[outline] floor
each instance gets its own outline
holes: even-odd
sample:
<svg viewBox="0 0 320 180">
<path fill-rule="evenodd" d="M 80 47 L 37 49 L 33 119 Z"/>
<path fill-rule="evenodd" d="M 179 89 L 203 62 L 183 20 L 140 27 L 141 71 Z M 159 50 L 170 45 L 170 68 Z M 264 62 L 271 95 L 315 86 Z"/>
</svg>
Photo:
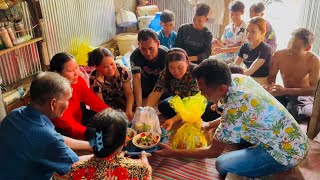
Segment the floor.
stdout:
<svg viewBox="0 0 320 180">
<path fill-rule="evenodd" d="M 320 143 L 317 142 L 309 139 L 309 149 L 308 154 L 305 160 L 300 164 L 296 167 L 287 171 L 277 174 L 271 176 L 256 178 L 253 179 L 256 180 L 307 180 L 320 180 Z M 226 180 L 253 180 L 252 178 L 248 178 L 239 176 L 234 174 L 228 174 L 226 178 Z M 305 122 L 299 125 L 304 132 L 307 132 L 307 123 Z"/>
</svg>

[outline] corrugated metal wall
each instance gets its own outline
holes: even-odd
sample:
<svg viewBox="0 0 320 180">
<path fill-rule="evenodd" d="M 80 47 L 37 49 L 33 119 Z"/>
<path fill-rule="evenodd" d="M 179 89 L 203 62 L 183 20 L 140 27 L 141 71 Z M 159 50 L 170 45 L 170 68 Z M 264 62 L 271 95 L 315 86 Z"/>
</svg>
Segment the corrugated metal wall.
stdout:
<svg viewBox="0 0 320 180">
<path fill-rule="evenodd" d="M 320 18 L 319 20 L 320 12 L 320 1 L 310 0 L 305 0 L 300 18 L 300 26 L 303 27 L 310 29 L 315 35 L 316 37 L 315 41 L 313 45 L 312 51 L 317 54 L 320 55 L 320 43 L 319 39 L 320 35 Z"/>
<path fill-rule="evenodd" d="M 116 34 L 115 19 L 115 11 L 114 0 L 90 0 L 92 1 L 84 0 L 40 0 L 41 8 L 45 24 L 45 34 L 47 42 L 50 59 L 56 53 L 70 50 L 74 41 L 78 38 L 80 43 L 85 40 L 89 42 L 90 45 L 97 46 L 111 39 Z"/>
<path fill-rule="evenodd" d="M 192 23 L 194 13 L 193 12 L 192 7 L 188 1 L 189 0 L 150 0 L 149 2 L 153 3 L 151 4 L 155 4 L 159 7 L 160 11 L 167 9 L 175 13 L 175 19 L 176 17 L 175 24 L 175 31 L 178 31 L 179 26 L 186 23 Z M 213 36 L 214 37 L 218 37 L 219 39 L 219 31 L 220 26 L 219 25 L 211 24 L 207 24 L 206 27 L 212 32 Z"/>
</svg>

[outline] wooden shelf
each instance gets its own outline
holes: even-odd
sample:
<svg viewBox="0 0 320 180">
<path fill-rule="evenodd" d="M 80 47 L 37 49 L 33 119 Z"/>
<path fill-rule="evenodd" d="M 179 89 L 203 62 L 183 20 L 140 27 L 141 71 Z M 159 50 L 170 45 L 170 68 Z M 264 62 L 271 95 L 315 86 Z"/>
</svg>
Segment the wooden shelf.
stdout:
<svg viewBox="0 0 320 180">
<path fill-rule="evenodd" d="M 33 43 L 35 43 L 42 40 L 43 38 L 41 37 L 39 38 L 35 38 L 28 41 L 22 43 L 11 48 L 7 48 L 7 49 L 0 50 L 0 56 L 7 53 L 23 47 L 24 47 Z"/>
</svg>

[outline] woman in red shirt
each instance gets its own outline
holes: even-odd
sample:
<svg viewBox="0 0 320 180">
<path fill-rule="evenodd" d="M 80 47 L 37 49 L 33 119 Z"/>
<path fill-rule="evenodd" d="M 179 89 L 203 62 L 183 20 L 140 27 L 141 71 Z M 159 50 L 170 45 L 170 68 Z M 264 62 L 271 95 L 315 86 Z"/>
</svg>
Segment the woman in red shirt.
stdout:
<svg viewBox="0 0 320 180">
<path fill-rule="evenodd" d="M 109 107 L 105 103 L 90 90 L 83 78 L 79 76 L 79 67 L 78 65 L 72 56 L 66 53 L 58 53 L 51 59 L 50 64 L 50 71 L 56 72 L 69 80 L 71 84 L 72 90 L 72 97 L 68 100 L 69 104 L 68 107 L 60 118 L 52 119 L 52 122 L 59 131 L 63 134 L 76 139 L 85 139 L 84 133 L 87 127 L 81 124 L 83 119 L 82 114 L 82 110 L 80 104 L 82 102 L 88 106 L 89 106 L 91 110 L 95 112 L 99 112 Z"/>
</svg>

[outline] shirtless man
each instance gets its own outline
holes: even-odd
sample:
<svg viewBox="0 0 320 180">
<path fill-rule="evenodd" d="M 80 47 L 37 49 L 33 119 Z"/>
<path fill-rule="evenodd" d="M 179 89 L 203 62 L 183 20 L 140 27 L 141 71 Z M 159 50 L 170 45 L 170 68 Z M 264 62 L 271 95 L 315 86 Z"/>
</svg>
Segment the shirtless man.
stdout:
<svg viewBox="0 0 320 180">
<path fill-rule="evenodd" d="M 269 73 L 267 90 L 281 102 L 289 111 L 297 121 L 300 121 L 311 116 L 315 92 L 319 78 L 320 64 L 319 58 L 316 55 L 309 51 L 315 38 L 313 33 L 303 27 L 294 31 L 288 44 L 288 48 L 275 52 L 272 58 Z M 279 70 L 283 81 L 284 87 L 275 84 L 276 76 Z"/>
</svg>

